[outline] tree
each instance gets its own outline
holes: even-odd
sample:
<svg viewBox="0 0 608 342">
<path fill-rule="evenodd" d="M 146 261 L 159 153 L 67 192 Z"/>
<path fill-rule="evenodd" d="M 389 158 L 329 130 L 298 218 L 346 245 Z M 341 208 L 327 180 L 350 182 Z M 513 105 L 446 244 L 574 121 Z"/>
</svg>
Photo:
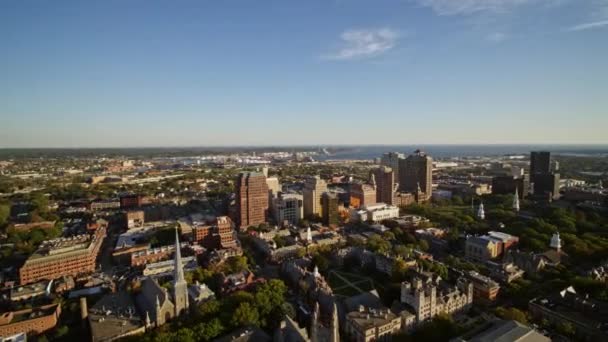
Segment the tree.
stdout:
<svg viewBox="0 0 608 342">
<path fill-rule="evenodd" d="M 419 246 L 421 250 L 425 252 L 428 251 L 430 247 L 429 246 L 428 242 L 425 240 L 420 240 L 419 242 Z"/>
<path fill-rule="evenodd" d="M 284 296 L 287 290 L 287 288 L 283 281 L 277 279 L 273 279 L 259 286 L 256 292 L 255 297 L 255 302 L 259 310 L 260 314 L 264 316 L 270 314 L 274 310 L 280 308 L 285 301 Z"/>
<path fill-rule="evenodd" d="M 191 329 L 187 328 L 181 328 L 174 334 L 174 338 L 176 341 L 185 342 L 196 342 L 198 338 L 195 338 L 195 334 Z"/>
<path fill-rule="evenodd" d="M 232 316 L 231 324 L 234 328 L 248 326 L 260 326 L 260 321 L 259 323 L 260 317 L 259 312 L 255 306 L 247 302 L 243 302 L 237 307 Z"/>
<path fill-rule="evenodd" d="M 0 226 L 4 225 L 7 222 L 10 215 L 10 205 L 6 204 L 0 204 Z"/>
<path fill-rule="evenodd" d="M 217 317 L 208 322 L 201 323 L 196 326 L 194 330 L 196 336 L 198 340 L 209 341 L 220 335 L 225 331 L 224 327 L 221 322 Z"/>
<path fill-rule="evenodd" d="M 570 337 L 575 335 L 576 331 L 575 327 L 570 323 L 568 322 L 561 322 L 556 325 L 556 329 L 559 333 L 567 336 Z"/>
<path fill-rule="evenodd" d="M 316 253 L 313 257 L 312 262 L 313 260 L 314 265 L 316 265 L 317 266 L 319 270 L 324 271 L 328 269 L 329 267 L 329 263 L 328 259 L 321 254 L 320 253 Z"/>
<path fill-rule="evenodd" d="M 226 262 L 226 267 L 228 272 L 231 273 L 236 273 L 241 272 L 248 269 L 247 257 L 243 256 L 232 256 L 234 257 L 229 257 Z"/>
<path fill-rule="evenodd" d="M 508 320 L 514 320 L 519 322 L 523 324 L 527 324 L 528 320 L 525 312 L 513 307 L 509 308 L 498 307 L 495 311 L 496 315 L 503 319 Z"/>
</svg>

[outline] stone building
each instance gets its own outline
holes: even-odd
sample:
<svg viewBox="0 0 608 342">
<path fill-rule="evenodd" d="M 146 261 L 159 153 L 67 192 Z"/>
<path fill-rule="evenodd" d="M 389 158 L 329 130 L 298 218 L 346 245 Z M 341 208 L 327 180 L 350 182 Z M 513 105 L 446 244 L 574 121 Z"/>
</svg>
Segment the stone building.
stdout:
<svg viewBox="0 0 608 342">
<path fill-rule="evenodd" d="M 473 299 L 473 284 L 463 277 L 459 278 L 455 286 L 444 281 L 438 276 L 431 273 L 420 273 L 410 282 L 403 282 L 401 285 L 401 302 L 410 306 L 416 314 L 417 323 L 421 323 L 433 318 L 441 313 L 451 314 L 467 310 L 471 307 Z"/>
</svg>

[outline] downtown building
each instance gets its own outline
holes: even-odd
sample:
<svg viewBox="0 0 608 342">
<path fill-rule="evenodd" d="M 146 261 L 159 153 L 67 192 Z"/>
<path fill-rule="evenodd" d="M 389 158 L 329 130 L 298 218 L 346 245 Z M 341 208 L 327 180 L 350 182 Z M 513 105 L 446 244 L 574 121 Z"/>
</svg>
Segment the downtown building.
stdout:
<svg viewBox="0 0 608 342">
<path fill-rule="evenodd" d="M 381 158 L 381 165 L 384 166 L 389 167 L 393 170 L 394 174 L 394 180 L 396 183 L 399 179 L 399 173 L 400 161 L 405 158 L 404 154 L 403 153 L 393 152 L 389 152 L 384 154 L 383 154 Z"/>
<path fill-rule="evenodd" d="M 42 243 L 36 252 L 29 257 L 19 271 L 20 281 L 21 285 L 37 282 L 43 280 L 52 280 L 67 276 L 76 277 L 86 275 L 94 272 L 96 268 L 96 260 L 103 241 L 106 235 L 106 231 L 105 227 L 101 227 L 91 234 L 85 234 L 48 240 Z"/>
<path fill-rule="evenodd" d="M 304 216 L 303 205 L 303 196 L 299 194 L 292 194 L 278 193 L 278 197 L 273 197 L 273 203 L 272 208 L 274 219 L 279 226 L 297 225 Z"/>
<path fill-rule="evenodd" d="M 250 226 L 256 226 L 267 221 L 267 217 L 269 205 L 269 190 L 265 175 L 257 172 L 246 172 L 239 175 L 236 181 L 236 220 L 237 225 L 240 229 L 244 229 Z"/>
<path fill-rule="evenodd" d="M 395 204 L 395 173 L 392 168 L 386 166 L 382 166 L 372 171 L 376 182 L 376 202 L 381 203 L 385 203 L 391 205 Z"/>
<path fill-rule="evenodd" d="M 355 208 L 359 208 L 361 207 L 375 204 L 377 201 L 377 191 L 375 181 L 373 175 L 370 183 L 354 183 L 350 185 L 350 207 Z"/>
<path fill-rule="evenodd" d="M 314 216 L 323 217 L 322 208 L 322 194 L 328 191 L 327 187 L 327 183 L 318 176 L 310 177 L 306 179 L 303 190 L 303 201 L 304 199 L 303 207 L 304 217 L 309 217 Z"/>
<path fill-rule="evenodd" d="M 400 191 L 408 193 L 417 193 L 418 195 L 417 201 L 420 202 L 431 198 L 432 192 L 432 167 L 433 159 L 420 150 L 416 150 L 415 152 L 399 162 L 399 183 Z"/>
<path fill-rule="evenodd" d="M 560 175 L 553 170 L 552 167 L 550 152 L 542 151 L 533 151 L 530 155 L 530 181 L 532 185 L 532 189 L 533 197 L 538 199 L 549 200 L 559 199 L 560 195 L 559 193 L 560 185 Z"/>
</svg>

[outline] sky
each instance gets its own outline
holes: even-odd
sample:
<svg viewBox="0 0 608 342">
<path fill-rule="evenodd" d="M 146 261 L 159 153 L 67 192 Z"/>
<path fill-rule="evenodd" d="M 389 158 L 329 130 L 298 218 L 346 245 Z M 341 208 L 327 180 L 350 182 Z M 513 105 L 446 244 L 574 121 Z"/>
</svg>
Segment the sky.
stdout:
<svg viewBox="0 0 608 342">
<path fill-rule="evenodd" d="M 146 0 L 62 1 L 4 0 L 0 2 L 0 147 L 107 147 L 348 144 L 606 144 L 608 140 L 608 0 L 284 0 L 160 1 Z"/>
</svg>

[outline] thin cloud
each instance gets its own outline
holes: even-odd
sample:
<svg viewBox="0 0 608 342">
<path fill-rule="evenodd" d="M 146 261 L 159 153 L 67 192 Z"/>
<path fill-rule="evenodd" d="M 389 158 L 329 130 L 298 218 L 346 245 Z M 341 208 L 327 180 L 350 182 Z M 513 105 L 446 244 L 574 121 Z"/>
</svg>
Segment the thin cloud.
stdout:
<svg viewBox="0 0 608 342">
<path fill-rule="evenodd" d="M 343 45 L 336 51 L 321 57 L 327 60 L 350 60 L 377 56 L 387 52 L 396 46 L 399 35 L 396 31 L 388 28 L 383 28 L 379 29 L 361 29 L 344 31 L 340 36 Z"/>
<path fill-rule="evenodd" d="M 599 29 L 608 26 L 608 20 L 601 20 L 603 21 L 598 21 L 579 24 L 568 28 L 567 27 L 566 31 L 571 32 L 582 31 L 586 30 Z"/>
<path fill-rule="evenodd" d="M 451 15 L 470 14 L 486 11 L 497 12 L 504 12 L 514 7 L 538 1 L 540 0 L 415 0 L 419 5 L 430 8 L 437 14 L 447 16 Z"/>
<path fill-rule="evenodd" d="M 510 37 L 505 33 L 501 32 L 495 32 L 490 34 L 489 34 L 486 36 L 486 40 L 493 43 L 500 43 L 504 41 Z"/>
</svg>

